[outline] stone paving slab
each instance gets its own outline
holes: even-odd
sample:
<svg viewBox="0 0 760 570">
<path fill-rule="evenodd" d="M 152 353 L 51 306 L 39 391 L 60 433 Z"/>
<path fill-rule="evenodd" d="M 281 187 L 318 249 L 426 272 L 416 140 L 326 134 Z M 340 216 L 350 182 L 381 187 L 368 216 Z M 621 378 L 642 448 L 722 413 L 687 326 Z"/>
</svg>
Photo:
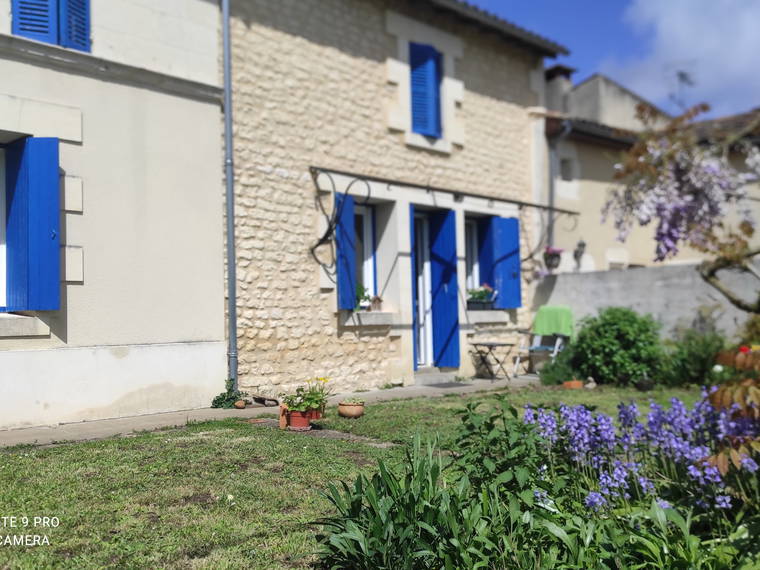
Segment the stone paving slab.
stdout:
<svg viewBox="0 0 760 570">
<path fill-rule="evenodd" d="M 184 426 L 189 423 L 230 418 L 248 419 L 268 414 L 277 414 L 277 407 L 252 406 L 242 410 L 232 409 L 215 409 L 207 408 L 102 420 L 62 424 L 0 431 L 0 447 L 5 447 L 28 444 L 35 445 L 46 445 L 65 442 L 95 440 L 147 431 Z M 451 385 L 429 386 L 408 386 L 357 393 L 334 395 L 329 400 L 330 404 L 336 404 L 345 397 L 360 398 L 368 403 L 398 399 L 407 399 L 421 397 L 438 397 L 450 394 L 466 394 L 508 388 L 520 388 L 538 384 L 537 378 L 526 376 L 509 380 L 501 379 L 493 380 L 474 380 Z"/>
</svg>

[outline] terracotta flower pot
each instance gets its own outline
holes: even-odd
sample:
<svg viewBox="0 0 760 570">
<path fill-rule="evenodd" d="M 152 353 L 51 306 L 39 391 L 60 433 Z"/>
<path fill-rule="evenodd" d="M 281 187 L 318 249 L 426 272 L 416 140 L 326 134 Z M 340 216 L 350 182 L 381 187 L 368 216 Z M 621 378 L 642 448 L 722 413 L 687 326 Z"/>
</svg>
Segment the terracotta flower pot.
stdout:
<svg viewBox="0 0 760 570">
<path fill-rule="evenodd" d="M 246 402 L 243 400 L 239 400 L 233 403 L 234 407 L 238 409 L 245 409 L 246 407 Z"/>
<path fill-rule="evenodd" d="M 293 411 L 288 411 L 288 424 L 289 428 L 296 430 L 306 430 L 310 429 L 310 419 L 309 412 Z"/>
<path fill-rule="evenodd" d="M 313 409 L 306 412 L 311 420 L 318 420 L 322 418 L 323 416 L 323 410 L 319 409 Z"/>
<path fill-rule="evenodd" d="M 341 417 L 352 418 L 357 418 L 361 417 L 364 413 L 364 404 L 354 403 L 345 403 L 341 402 L 338 406 L 338 412 Z"/>
<path fill-rule="evenodd" d="M 573 380 L 563 382 L 563 387 L 566 389 L 582 389 L 584 385 L 582 381 L 580 380 L 575 379 Z"/>
</svg>

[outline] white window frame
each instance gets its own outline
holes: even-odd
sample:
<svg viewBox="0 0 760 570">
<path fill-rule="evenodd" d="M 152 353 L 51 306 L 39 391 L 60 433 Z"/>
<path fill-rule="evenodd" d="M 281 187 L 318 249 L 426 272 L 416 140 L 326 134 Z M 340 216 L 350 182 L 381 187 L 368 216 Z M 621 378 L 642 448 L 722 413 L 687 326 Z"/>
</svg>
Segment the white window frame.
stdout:
<svg viewBox="0 0 760 570">
<path fill-rule="evenodd" d="M 7 265 L 6 242 L 6 175 L 5 150 L 0 147 L 0 307 L 7 307 Z"/>
<path fill-rule="evenodd" d="M 425 214 L 416 214 L 415 219 L 415 257 L 417 265 L 417 298 L 418 302 L 417 327 L 417 335 L 413 340 L 417 345 L 417 366 L 433 366 L 432 307 L 430 245 L 430 220 Z"/>
<path fill-rule="evenodd" d="M 354 209 L 354 214 L 362 219 L 361 225 L 363 234 L 362 235 L 363 250 L 362 255 L 362 280 L 371 298 L 377 294 L 375 284 L 375 255 L 374 232 L 374 221 L 373 210 L 371 206 L 356 205 Z M 369 306 L 369 302 L 364 301 L 360 304 L 363 307 Z"/>
<path fill-rule="evenodd" d="M 453 78 L 457 60 L 463 57 L 464 44 L 460 38 L 419 21 L 411 19 L 392 11 L 386 11 L 386 31 L 396 38 L 397 52 L 396 57 L 389 57 L 386 61 L 387 83 L 394 87 L 395 92 L 387 106 L 387 123 L 390 131 L 403 133 L 405 144 L 427 150 L 448 154 L 452 153 L 453 145 L 464 146 L 465 142 L 464 125 L 460 109 L 463 103 L 464 93 L 463 81 Z M 440 87 L 440 105 L 442 134 L 441 138 L 436 139 L 412 132 L 410 71 L 409 54 L 411 43 L 431 45 L 441 54 L 441 62 L 443 74 Z"/>
<path fill-rule="evenodd" d="M 466 277 L 466 287 L 468 291 L 480 287 L 479 258 L 478 233 L 478 225 L 476 220 L 469 219 L 465 221 L 465 255 Z"/>
</svg>

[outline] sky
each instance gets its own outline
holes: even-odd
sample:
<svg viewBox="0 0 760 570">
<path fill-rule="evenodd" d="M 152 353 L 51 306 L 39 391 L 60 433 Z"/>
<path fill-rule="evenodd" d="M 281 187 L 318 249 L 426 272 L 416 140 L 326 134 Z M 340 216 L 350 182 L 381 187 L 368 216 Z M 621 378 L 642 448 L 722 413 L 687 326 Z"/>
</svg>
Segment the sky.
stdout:
<svg viewBox="0 0 760 570">
<path fill-rule="evenodd" d="M 611 77 L 666 111 L 677 115 L 682 107 L 706 101 L 712 108 L 711 116 L 724 116 L 760 107 L 760 0 L 468 0 L 473 4 L 567 47 L 572 54 L 555 59 L 547 58 L 546 67 L 559 62 L 578 69 L 573 78 L 576 84 L 597 71 Z M 685 72 L 687 81 L 678 81 L 679 72 Z"/>
</svg>

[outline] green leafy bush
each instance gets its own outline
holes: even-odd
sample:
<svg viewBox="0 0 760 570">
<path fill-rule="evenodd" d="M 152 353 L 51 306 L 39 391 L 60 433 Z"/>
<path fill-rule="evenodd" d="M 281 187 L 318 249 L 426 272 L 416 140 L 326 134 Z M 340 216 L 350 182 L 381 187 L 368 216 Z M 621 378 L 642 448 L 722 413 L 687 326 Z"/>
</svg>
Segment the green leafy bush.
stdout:
<svg viewBox="0 0 760 570">
<path fill-rule="evenodd" d="M 233 390 L 233 380 L 228 378 L 225 382 L 226 390 L 215 397 L 212 401 L 211 408 L 233 408 L 235 402 L 244 398 L 244 394 L 237 390 Z"/>
<path fill-rule="evenodd" d="M 558 385 L 565 381 L 571 380 L 578 375 L 571 365 L 573 345 L 569 344 L 556 356 L 554 360 L 546 363 L 539 373 L 540 380 L 543 385 Z"/>
<path fill-rule="evenodd" d="M 658 333 L 660 325 L 649 315 L 640 315 L 631 309 L 619 307 L 610 307 L 600 311 L 597 316 L 584 318 L 581 322 L 581 329 L 571 347 L 570 365 L 583 378 L 590 376 L 599 384 L 633 385 L 647 377 L 654 380 L 660 370 L 663 357 L 663 352 Z"/>
<path fill-rule="evenodd" d="M 679 386 L 689 384 L 705 385 L 709 383 L 716 355 L 724 347 L 725 341 L 722 335 L 716 332 L 710 332 L 702 333 L 695 330 L 687 330 L 682 334 L 681 338 L 669 345 L 662 369 L 661 379 L 670 386 Z"/>
</svg>

